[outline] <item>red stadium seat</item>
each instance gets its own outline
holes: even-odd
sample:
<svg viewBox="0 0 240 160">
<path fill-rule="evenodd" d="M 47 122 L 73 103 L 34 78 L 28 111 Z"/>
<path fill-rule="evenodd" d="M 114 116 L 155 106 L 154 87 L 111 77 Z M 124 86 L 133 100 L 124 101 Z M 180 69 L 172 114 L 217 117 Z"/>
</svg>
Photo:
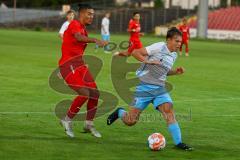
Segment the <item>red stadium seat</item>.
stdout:
<svg viewBox="0 0 240 160">
<path fill-rule="evenodd" d="M 240 7 L 230 7 L 228 8 L 221 8 L 221 9 L 210 12 L 209 11 L 208 18 L 208 28 L 210 29 L 227 30 L 240 30 Z M 189 23 L 190 28 L 196 28 L 197 24 L 197 22 L 198 21 L 194 20 L 190 22 Z"/>
</svg>

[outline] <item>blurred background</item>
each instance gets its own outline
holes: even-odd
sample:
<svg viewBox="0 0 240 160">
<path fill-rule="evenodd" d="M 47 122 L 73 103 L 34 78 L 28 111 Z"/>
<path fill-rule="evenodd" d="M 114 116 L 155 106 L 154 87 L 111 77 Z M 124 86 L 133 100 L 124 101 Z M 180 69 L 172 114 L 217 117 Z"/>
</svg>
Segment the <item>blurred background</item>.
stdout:
<svg viewBox="0 0 240 160">
<path fill-rule="evenodd" d="M 59 28 L 65 20 L 65 13 L 70 9 L 77 10 L 78 3 L 86 3 L 90 4 L 94 7 L 96 12 L 93 24 L 87 29 L 98 33 L 101 27 L 101 20 L 106 12 L 111 12 L 110 22 L 110 27 L 111 33 L 122 33 L 126 32 L 126 29 L 133 12 L 137 11 L 141 11 L 141 21 L 142 31 L 158 35 L 165 35 L 166 31 L 169 26 L 179 26 L 183 17 L 187 18 L 188 25 L 191 29 L 191 37 L 196 37 L 198 25 L 197 18 L 201 11 L 200 2 L 207 2 L 207 8 L 206 5 L 202 7 L 202 13 L 205 14 L 205 22 L 201 22 L 201 26 L 207 25 L 208 33 L 203 36 L 204 37 L 219 39 L 240 39 L 239 29 L 240 31 L 240 0 L 207 0 L 202 1 L 196 0 L 104 0 L 100 1 L 96 0 L 31 0 L 0 0 L 0 28 L 18 28 L 38 30 L 58 30 Z"/>
</svg>

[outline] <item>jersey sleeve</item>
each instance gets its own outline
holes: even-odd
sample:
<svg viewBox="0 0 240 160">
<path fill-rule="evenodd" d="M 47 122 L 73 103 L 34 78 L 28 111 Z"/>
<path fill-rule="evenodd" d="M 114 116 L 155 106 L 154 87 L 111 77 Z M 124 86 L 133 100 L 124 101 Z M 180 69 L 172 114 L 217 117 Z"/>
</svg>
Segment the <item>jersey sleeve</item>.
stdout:
<svg viewBox="0 0 240 160">
<path fill-rule="evenodd" d="M 160 52 L 161 49 L 163 45 L 160 43 L 155 43 L 151 45 L 146 47 L 145 49 L 146 49 L 148 55 L 150 56 Z"/>
<path fill-rule="evenodd" d="M 75 21 L 72 21 L 69 26 L 69 28 L 71 32 L 73 35 L 77 33 L 81 33 L 82 35 L 82 29 L 80 25 Z"/>
<path fill-rule="evenodd" d="M 59 34 L 64 34 L 64 33 L 68 26 L 67 27 L 66 21 L 61 27 L 59 31 Z"/>
<path fill-rule="evenodd" d="M 129 31 L 130 30 L 134 29 L 134 24 L 132 20 L 130 20 L 128 27 Z"/>
</svg>

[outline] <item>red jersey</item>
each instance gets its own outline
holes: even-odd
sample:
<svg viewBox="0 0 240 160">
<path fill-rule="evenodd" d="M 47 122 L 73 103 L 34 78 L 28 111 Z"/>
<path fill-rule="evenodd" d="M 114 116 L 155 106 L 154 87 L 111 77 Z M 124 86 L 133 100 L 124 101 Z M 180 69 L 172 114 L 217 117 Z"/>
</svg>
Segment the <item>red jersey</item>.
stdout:
<svg viewBox="0 0 240 160">
<path fill-rule="evenodd" d="M 182 33 L 182 36 L 183 40 L 187 40 L 190 38 L 188 36 L 190 35 L 189 28 L 188 26 L 182 25 L 179 27 L 179 29 Z"/>
<path fill-rule="evenodd" d="M 64 33 L 62 47 L 62 56 L 60 60 L 59 61 L 59 65 L 61 65 L 74 57 L 78 56 L 82 56 L 84 53 L 85 48 L 87 47 L 87 43 L 85 42 L 79 42 L 74 36 L 75 33 L 80 33 L 81 35 L 88 36 L 87 30 L 86 30 L 85 26 L 81 24 L 78 20 L 73 20 L 69 25 L 67 29 Z"/>
<path fill-rule="evenodd" d="M 140 23 L 135 21 L 136 20 L 131 19 L 129 22 L 128 29 L 131 30 L 135 29 L 135 32 L 130 32 L 130 41 L 140 41 L 140 34 L 141 28 Z"/>
</svg>

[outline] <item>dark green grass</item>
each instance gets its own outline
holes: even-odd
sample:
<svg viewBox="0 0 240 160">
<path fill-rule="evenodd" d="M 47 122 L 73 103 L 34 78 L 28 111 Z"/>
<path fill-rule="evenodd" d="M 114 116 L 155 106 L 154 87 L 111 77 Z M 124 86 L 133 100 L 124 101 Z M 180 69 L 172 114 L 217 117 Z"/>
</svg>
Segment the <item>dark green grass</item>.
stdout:
<svg viewBox="0 0 240 160">
<path fill-rule="evenodd" d="M 174 89 L 171 93 L 172 97 L 175 102 L 174 106 L 182 129 L 183 141 L 190 144 L 195 148 L 195 152 L 185 152 L 174 149 L 172 140 L 167 130 L 165 122 L 161 119 L 156 119 L 152 118 L 144 119 L 147 115 L 151 114 L 158 116 L 159 113 L 153 110 L 151 106 L 145 111 L 141 120 L 138 124 L 132 127 L 126 127 L 119 121 L 111 126 L 106 126 L 106 120 L 107 115 L 101 117 L 96 120 L 96 127 L 101 131 L 103 138 L 98 140 L 90 135 L 81 133 L 82 129 L 82 122 L 75 122 L 73 127 L 77 138 L 71 139 L 66 137 L 63 130 L 58 123 L 58 118 L 53 114 L 48 114 L 54 111 L 55 105 L 61 100 L 67 98 L 72 98 L 72 96 L 61 94 L 54 91 L 48 86 L 48 77 L 55 68 L 60 57 L 60 41 L 55 33 L 0 30 L 0 128 L 0 159 L 18 160 L 29 159 L 35 160 L 40 159 L 58 160 L 63 159 L 160 159 L 174 159 L 178 160 L 185 159 L 238 159 L 239 145 L 240 140 L 239 131 L 239 127 L 240 113 L 239 109 L 240 97 L 239 74 L 240 66 L 239 62 L 240 56 L 240 45 L 236 43 L 232 44 L 228 43 L 209 41 L 191 41 L 190 46 L 190 57 L 179 57 L 175 66 L 185 66 L 186 72 L 183 76 L 169 77 L 168 81 L 174 85 Z M 102 59 L 104 65 L 97 79 L 97 83 L 100 89 L 105 91 L 109 91 L 118 96 L 112 85 L 110 75 L 111 55 L 105 54 L 100 50 L 94 54 L 94 45 L 89 45 L 85 54 L 92 54 Z M 154 132 L 160 132 L 164 134 L 167 140 L 167 146 L 163 151 L 155 152 L 150 151 L 146 144 L 147 137 Z M 144 37 L 142 40 L 145 46 L 163 39 L 155 37 Z M 119 42 L 122 40 L 128 40 L 128 36 L 118 35 L 112 35 L 112 41 Z M 120 98 L 120 105 L 126 105 Z M 25 112 L 27 113 L 16 114 L 20 112 Z M 91 35 L 98 37 L 100 35 Z"/>
</svg>

